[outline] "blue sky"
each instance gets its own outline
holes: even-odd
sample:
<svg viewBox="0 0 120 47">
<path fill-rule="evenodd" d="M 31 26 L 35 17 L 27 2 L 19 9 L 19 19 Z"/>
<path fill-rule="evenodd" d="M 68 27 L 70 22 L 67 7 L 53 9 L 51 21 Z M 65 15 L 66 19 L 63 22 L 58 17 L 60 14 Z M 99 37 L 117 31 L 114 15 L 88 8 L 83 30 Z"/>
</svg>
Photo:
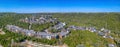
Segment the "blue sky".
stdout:
<svg viewBox="0 0 120 47">
<path fill-rule="evenodd" d="M 10 12 L 25 13 L 32 13 L 47 12 L 120 12 L 120 0 L 0 0 L 0 12 Z"/>
</svg>

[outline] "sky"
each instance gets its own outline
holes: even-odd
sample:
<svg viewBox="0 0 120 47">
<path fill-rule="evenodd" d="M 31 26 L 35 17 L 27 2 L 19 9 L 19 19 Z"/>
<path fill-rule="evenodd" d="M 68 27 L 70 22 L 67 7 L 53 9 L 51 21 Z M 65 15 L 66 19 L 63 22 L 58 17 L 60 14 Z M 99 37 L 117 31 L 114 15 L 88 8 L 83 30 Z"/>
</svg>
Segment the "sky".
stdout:
<svg viewBox="0 0 120 47">
<path fill-rule="evenodd" d="M 120 0 L 0 0 L 0 12 L 9 12 L 24 13 L 32 13 L 47 12 L 51 12 L 49 13 L 54 12 L 120 12 Z"/>
</svg>

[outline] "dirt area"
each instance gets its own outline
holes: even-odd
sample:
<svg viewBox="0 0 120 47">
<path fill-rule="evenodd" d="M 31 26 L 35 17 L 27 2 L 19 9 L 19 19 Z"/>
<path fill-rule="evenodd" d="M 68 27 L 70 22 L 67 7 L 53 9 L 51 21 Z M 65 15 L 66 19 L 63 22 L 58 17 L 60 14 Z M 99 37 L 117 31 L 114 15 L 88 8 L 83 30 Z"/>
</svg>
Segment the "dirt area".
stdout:
<svg viewBox="0 0 120 47">
<path fill-rule="evenodd" d="M 3 47 L 1 44 L 0 47 Z"/>
<path fill-rule="evenodd" d="M 5 34 L 5 33 L 2 29 L 1 27 L 0 32 L 1 35 Z"/>
</svg>

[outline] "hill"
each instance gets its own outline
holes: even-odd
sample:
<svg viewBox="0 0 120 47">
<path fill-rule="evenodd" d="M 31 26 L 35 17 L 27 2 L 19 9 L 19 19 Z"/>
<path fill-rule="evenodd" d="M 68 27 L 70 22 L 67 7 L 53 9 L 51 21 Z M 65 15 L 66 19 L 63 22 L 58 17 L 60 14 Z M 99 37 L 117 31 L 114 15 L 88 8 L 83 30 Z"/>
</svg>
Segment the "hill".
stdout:
<svg viewBox="0 0 120 47">
<path fill-rule="evenodd" d="M 103 28 L 103 27 L 107 29 L 111 30 L 110 36 L 111 34 L 113 37 L 118 39 L 119 41 L 120 37 L 120 26 L 119 28 L 120 24 L 120 13 L 51 13 L 49 14 L 53 15 L 53 17 L 58 19 L 59 21 L 66 22 L 67 24 L 66 28 L 67 27 L 68 27 L 72 25 L 79 26 L 94 27 L 96 27 L 98 29 Z M 16 25 L 26 29 L 28 29 L 28 26 L 29 24 L 22 22 L 18 22 L 20 21 L 18 20 L 23 18 L 32 16 L 32 14 L 25 14 L 9 13 L 0 13 L 0 15 L 3 15 L 1 16 L 0 17 L 0 28 L 4 28 L 2 29 L 4 30 L 6 34 L 4 35 L 0 35 L 0 44 L 4 46 L 5 47 L 6 47 L 10 44 L 12 39 L 16 40 L 14 41 L 16 42 L 20 42 L 18 41 L 26 39 L 34 41 L 41 43 L 53 45 L 56 45 L 57 40 L 56 39 L 50 40 L 43 39 L 39 39 L 32 37 L 23 36 L 23 35 L 10 32 L 9 31 L 5 29 L 5 26 L 8 24 Z M 95 33 L 94 33 L 87 31 L 78 30 L 74 31 L 76 30 L 71 30 L 71 32 L 67 37 L 62 39 L 62 42 L 66 44 L 71 47 L 75 47 L 77 45 L 83 45 L 87 47 L 94 46 L 98 46 L 98 44 L 102 47 L 103 47 L 110 43 L 118 44 L 119 42 L 115 40 L 105 39 L 100 36 L 99 36 Z M 49 23 L 48 23 L 41 25 L 37 24 L 39 25 L 34 25 L 33 23 L 32 27 L 33 25 L 32 29 L 37 30 L 35 31 L 41 30 L 45 28 L 49 28 L 48 27 L 53 25 Z M 45 13 L 36 13 L 37 16 L 38 14 L 38 16 L 42 14 L 47 14 Z M 16 39 L 17 38 L 19 39 Z"/>
</svg>

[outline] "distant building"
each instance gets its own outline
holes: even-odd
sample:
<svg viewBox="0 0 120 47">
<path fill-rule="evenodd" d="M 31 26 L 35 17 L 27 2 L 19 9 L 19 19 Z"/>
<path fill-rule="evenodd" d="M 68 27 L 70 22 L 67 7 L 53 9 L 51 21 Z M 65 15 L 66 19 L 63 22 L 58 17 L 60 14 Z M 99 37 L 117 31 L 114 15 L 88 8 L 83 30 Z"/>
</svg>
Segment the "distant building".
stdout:
<svg viewBox="0 0 120 47">
<path fill-rule="evenodd" d="M 27 36 L 33 36 L 39 38 L 46 38 L 47 39 L 56 38 L 57 34 L 58 33 L 53 33 L 41 32 L 37 32 L 33 30 L 23 29 L 13 25 L 8 25 L 7 24 L 6 29 L 11 31 L 12 32 L 19 33 L 23 34 Z"/>
<path fill-rule="evenodd" d="M 73 25 L 69 27 L 70 29 L 77 30 L 86 30 L 86 27 L 75 26 Z"/>
<path fill-rule="evenodd" d="M 53 24 L 56 20 L 56 19 L 51 17 L 51 15 L 40 15 L 42 16 L 38 17 L 33 16 L 29 18 L 27 17 L 24 19 L 20 19 L 20 21 L 28 23 L 37 24 L 41 24 L 48 23 L 52 22 Z"/>
<path fill-rule="evenodd" d="M 46 38 L 50 40 L 52 38 L 51 34 L 49 34 L 45 32 L 36 32 L 35 37 L 40 38 Z"/>
<path fill-rule="evenodd" d="M 53 27 L 53 28 L 58 30 L 63 28 L 66 24 L 64 21 L 64 23 L 60 22 Z"/>
<path fill-rule="evenodd" d="M 91 32 L 97 32 L 96 28 L 92 27 L 89 27 L 85 29 L 88 30 Z"/>
<path fill-rule="evenodd" d="M 113 44 L 108 44 L 108 47 L 115 47 L 115 45 Z"/>
</svg>

